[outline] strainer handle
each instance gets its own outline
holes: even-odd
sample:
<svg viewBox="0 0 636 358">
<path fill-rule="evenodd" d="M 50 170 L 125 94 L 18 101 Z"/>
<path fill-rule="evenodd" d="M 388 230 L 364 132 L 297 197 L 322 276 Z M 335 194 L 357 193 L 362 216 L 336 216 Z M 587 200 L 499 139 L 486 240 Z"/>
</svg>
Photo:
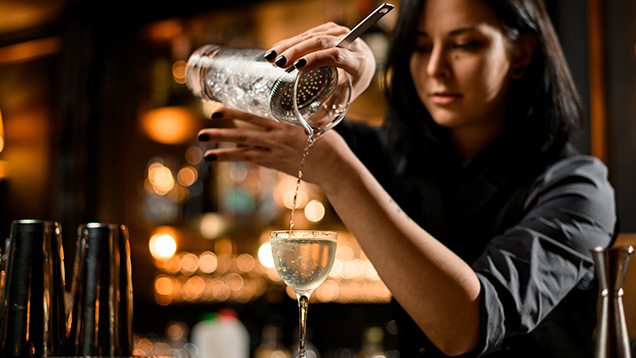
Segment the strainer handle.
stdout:
<svg viewBox="0 0 636 358">
<path fill-rule="evenodd" d="M 360 36 L 365 32 L 375 23 L 386 14 L 391 11 L 394 7 L 394 5 L 386 3 L 383 3 L 377 8 L 369 15 L 359 23 L 343 38 L 334 46 L 336 47 L 345 48 L 349 46 L 354 40 Z"/>
</svg>

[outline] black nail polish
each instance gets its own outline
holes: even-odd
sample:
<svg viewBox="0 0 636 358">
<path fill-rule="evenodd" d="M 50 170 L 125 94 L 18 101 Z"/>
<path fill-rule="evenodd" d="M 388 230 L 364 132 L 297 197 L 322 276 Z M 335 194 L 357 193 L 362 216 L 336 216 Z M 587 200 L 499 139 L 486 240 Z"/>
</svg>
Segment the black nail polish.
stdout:
<svg viewBox="0 0 636 358">
<path fill-rule="evenodd" d="M 304 67 L 307 63 L 307 61 L 303 58 L 301 58 L 294 62 L 294 67 L 299 69 L 300 68 Z"/>
<path fill-rule="evenodd" d="M 206 155 L 204 158 L 205 161 L 215 161 L 217 158 L 218 157 L 214 154 L 208 154 L 210 155 Z"/>
<path fill-rule="evenodd" d="M 214 112 L 213 114 L 212 112 L 211 118 L 216 119 L 222 118 L 223 117 L 223 113 L 221 112 Z"/>
<path fill-rule="evenodd" d="M 265 59 L 269 61 L 271 61 L 275 59 L 277 54 L 276 51 L 272 50 L 266 52 L 264 56 Z"/>
<path fill-rule="evenodd" d="M 201 141 L 206 142 L 204 141 L 209 141 L 210 139 L 209 135 L 203 133 L 198 136 L 198 140 Z"/>
<path fill-rule="evenodd" d="M 281 55 L 276 59 L 275 64 L 279 67 L 284 67 L 287 61 L 285 57 L 286 56 Z"/>
</svg>

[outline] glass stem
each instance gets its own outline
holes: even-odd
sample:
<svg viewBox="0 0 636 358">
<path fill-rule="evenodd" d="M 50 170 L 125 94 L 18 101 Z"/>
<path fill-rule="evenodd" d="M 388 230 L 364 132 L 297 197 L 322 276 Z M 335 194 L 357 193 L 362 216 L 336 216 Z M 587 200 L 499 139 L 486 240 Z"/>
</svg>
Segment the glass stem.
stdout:
<svg viewBox="0 0 636 358">
<path fill-rule="evenodd" d="M 304 295 L 298 295 L 299 311 L 299 343 L 298 358 L 306 358 L 305 344 L 306 338 L 306 332 L 307 314 L 308 304 L 309 298 Z"/>
</svg>

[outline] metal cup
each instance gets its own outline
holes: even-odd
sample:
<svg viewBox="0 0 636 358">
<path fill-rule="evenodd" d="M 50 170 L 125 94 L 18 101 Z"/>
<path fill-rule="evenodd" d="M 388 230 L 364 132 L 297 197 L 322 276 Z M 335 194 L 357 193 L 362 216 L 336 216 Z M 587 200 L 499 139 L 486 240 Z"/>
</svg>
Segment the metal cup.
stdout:
<svg viewBox="0 0 636 358">
<path fill-rule="evenodd" d="M 67 354 L 74 356 L 131 356 L 133 346 L 132 320 L 133 314 L 133 299 L 129 236 L 127 227 L 123 225 L 96 223 L 82 224 L 78 229 L 78 234 L 71 292 L 72 306 L 68 321 L 68 331 Z"/>
<path fill-rule="evenodd" d="M 631 256 L 634 251 L 632 246 L 621 247 L 621 246 L 606 248 L 598 247 L 591 250 L 599 283 L 601 300 L 600 307 L 600 313 L 597 330 L 595 358 L 631 358 L 631 350 L 628 331 L 623 303 L 623 287 Z"/>
<path fill-rule="evenodd" d="M 15 220 L 11 226 L 9 244 L 6 260 L 5 282 L 0 303 L 0 356 L 36 356 L 41 357 L 62 355 L 65 340 L 64 269 L 63 261 L 64 257 L 61 239 L 61 228 L 58 222 L 35 220 Z"/>
</svg>

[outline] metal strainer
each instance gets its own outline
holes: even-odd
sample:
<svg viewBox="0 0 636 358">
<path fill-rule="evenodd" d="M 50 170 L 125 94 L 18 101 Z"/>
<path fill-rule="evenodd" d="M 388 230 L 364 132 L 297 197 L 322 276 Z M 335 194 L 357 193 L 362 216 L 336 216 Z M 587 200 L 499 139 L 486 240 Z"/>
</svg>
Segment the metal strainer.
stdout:
<svg viewBox="0 0 636 358">
<path fill-rule="evenodd" d="M 334 91 L 338 82 L 338 70 L 334 67 L 322 67 L 308 72 L 298 72 L 298 77 L 296 91 L 294 91 L 294 87 L 295 81 L 287 81 L 283 76 L 274 84 L 270 100 L 270 106 L 272 114 L 280 121 L 294 124 L 298 122 L 297 115 L 294 110 L 293 96 L 296 95 L 296 102 L 300 116 L 306 119 L 319 110 L 321 106 Z"/>
<path fill-rule="evenodd" d="M 312 123 L 309 119 L 312 115 L 319 111 L 324 102 L 331 96 L 336 89 L 338 82 L 338 70 L 332 66 L 327 67 L 321 67 L 308 72 L 300 72 L 291 66 L 286 72 L 287 76 L 281 76 L 274 85 L 270 97 L 270 105 L 271 113 L 278 121 L 294 124 L 300 123 L 308 132 L 312 133 Z M 394 8 L 392 4 L 383 3 L 357 25 L 334 46 L 345 48 L 368 29 L 383 16 Z M 294 109 L 294 103 L 298 109 L 298 114 Z"/>
</svg>

